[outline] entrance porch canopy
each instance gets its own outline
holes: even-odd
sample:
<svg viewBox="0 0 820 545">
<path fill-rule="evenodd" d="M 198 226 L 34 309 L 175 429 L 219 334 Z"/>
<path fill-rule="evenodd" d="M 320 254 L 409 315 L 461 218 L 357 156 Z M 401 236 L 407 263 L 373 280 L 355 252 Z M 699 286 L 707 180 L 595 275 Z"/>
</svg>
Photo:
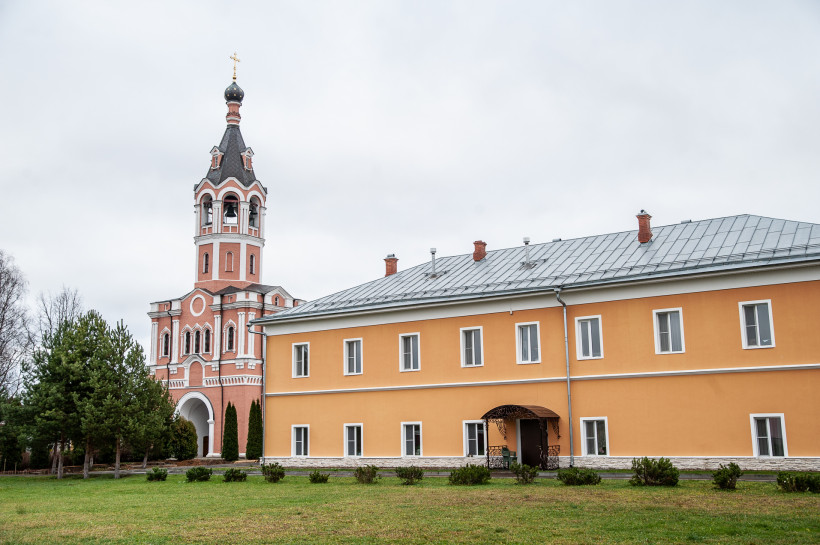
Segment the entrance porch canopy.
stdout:
<svg viewBox="0 0 820 545">
<path fill-rule="evenodd" d="M 547 423 L 551 424 L 555 432 L 556 437 L 560 438 L 558 431 L 558 425 L 559 415 L 550 409 L 541 406 L 531 405 L 502 405 L 489 410 L 481 417 L 485 424 L 485 433 L 489 432 L 489 422 L 493 420 L 505 441 L 507 438 L 505 420 L 539 420 L 539 429 L 537 444 L 532 446 L 537 449 L 537 465 L 542 469 L 556 469 L 558 465 L 559 445 L 549 445 Z M 487 451 L 487 467 L 503 467 L 508 466 L 510 459 L 510 451 L 506 445 L 489 445 Z"/>
</svg>

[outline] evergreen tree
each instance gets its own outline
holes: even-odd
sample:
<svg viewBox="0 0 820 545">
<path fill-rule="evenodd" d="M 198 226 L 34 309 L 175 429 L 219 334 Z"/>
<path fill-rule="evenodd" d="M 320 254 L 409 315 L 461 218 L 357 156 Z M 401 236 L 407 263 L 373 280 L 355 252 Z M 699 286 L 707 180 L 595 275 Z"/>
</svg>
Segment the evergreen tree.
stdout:
<svg viewBox="0 0 820 545">
<path fill-rule="evenodd" d="M 151 450 L 164 445 L 170 438 L 172 424 L 174 417 L 174 404 L 166 386 L 151 377 L 147 372 L 147 368 L 143 367 L 142 372 L 136 377 L 135 400 L 135 408 L 134 413 L 139 417 L 131 419 L 127 431 L 127 443 L 137 452 L 143 453 L 143 468 L 147 467 L 147 461 Z M 196 444 L 196 436 L 194 431 L 194 440 Z"/>
<path fill-rule="evenodd" d="M 196 457 L 198 448 L 198 440 L 196 430 L 193 423 L 178 415 L 173 421 L 168 448 L 173 456 L 178 460 L 187 460 Z"/>
<path fill-rule="evenodd" d="M 246 459 L 259 459 L 262 455 L 262 437 L 263 433 L 262 426 L 262 419 L 261 402 L 254 400 L 250 408 L 248 422 L 248 430 L 246 450 Z"/>
<path fill-rule="evenodd" d="M 227 461 L 235 461 L 239 459 L 238 444 L 238 432 L 237 413 L 235 407 L 229 402 L 225 412 L 223 439 L 222 448 L 222 458 Z"/>
</svg>

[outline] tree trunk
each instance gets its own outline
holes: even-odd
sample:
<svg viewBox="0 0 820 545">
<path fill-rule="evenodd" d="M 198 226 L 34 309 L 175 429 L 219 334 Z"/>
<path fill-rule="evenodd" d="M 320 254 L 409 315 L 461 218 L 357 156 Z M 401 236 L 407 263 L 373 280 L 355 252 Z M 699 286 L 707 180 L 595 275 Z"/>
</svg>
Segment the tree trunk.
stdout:
<svg viewBox="0 0 820 545">
<path fill-rule="evenodd" d="M 55 441 L 53 449 L 51 472 L 52 475 L 56 474 L 58 461 L 59 445 L 59 441 Z"/>
<path fill-rule="evenodd" d="M 58 458 L 57 475 L 57 479 L 63 479 L 63 453 L 65 449 L 65 444 L 66 440 L 64 435 L 61 434 L 60 448 L 59 451 Z"/>
<path fill-rule="evenodd" d="M 121 446 L 121 442 L 119 437 L 117 437 L 116 442 L 115 466 L 114 478 L 119 480 L 120 476 L 120 468 Z"/>
<path fill-rule="evenodd" d="M 87 437 L 84 457 L 83 472 L 83 479 L 89 479 L 90 461 L 90 441 Z"/>
<path fill-rule="evenodd" d="M 145 469 L 147 468 L 147 463 L 150 449 L 150 445 L 149 447 L 147 447 L 145 452 L 142 464 L 142 468 Z"/>
</svg>

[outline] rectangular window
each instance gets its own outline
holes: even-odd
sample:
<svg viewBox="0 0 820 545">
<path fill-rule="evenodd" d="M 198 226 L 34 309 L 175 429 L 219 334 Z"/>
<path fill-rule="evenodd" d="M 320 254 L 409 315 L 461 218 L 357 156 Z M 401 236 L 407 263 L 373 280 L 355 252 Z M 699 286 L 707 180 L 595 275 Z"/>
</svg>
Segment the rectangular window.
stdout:
<svg viewBox="0 0 820 545">
<path fill-rule="evenodd" d="M 422 446 L 421 423 L 402 423 L 402 452 L 403 456 L 422 456 Z"/>
<path fill-rule="evenodd" d="M 344 428 L 345 432 L 345 456 L 354 457 L 358 457 L 362 456 L 362 424 L 345 424 Z"/>
<path fill-rule="evenodd" d="M 770 299 L 763 301 L 759 301 L 743 302 L 739 303 L 740 311 L 740 317 L 742 332 L 742 343 L 744 349 L 755 348 L 767 348 L 775 346 L 772 322 L 771 303 Z"/>
<path fill-rule="evenodd" d="M 483 362 L 482 327 L 476 328 L 461 328 L 461 363 L 462 367 L 467 367 L 482 366 Z"/>
<path fill-rule="evenodd" d="M 682 309 L 678 308 L 676 309 L 668 309 L 654 310 L 655 346 L 657 354 L 683 353 L 685 351 L 682 320 Z"/>
<path fill-rule="evenodd" d="M 540 340 L 538 322 L 526 323 L 516 324 L 517 350 L 517 363 L 521 364 L 540 363 Z"/>
<path fill-rule="evenodd" d="M 309 377 L 309 343 L 300 343 L 298 344 L 293 344 L 293 378 L 302 377 Z"/>
<path fill-rule="evenodd" d="M 752 436 L 755 456 L 774 457 L 783 457 L 788 456 L 787 450 L 784 418 L 784 414 L 751 414 Z"/>
<path fill-rule="evenodd" d="M 299 426 L 292 426 L 293 441 L 292 446 L 292 456 L 309 456 L 309 446 L 308 442 L 309 432 L 309 427 L 301 425 Z"/>
<path fill-rule="evenodd" d="M 609 454 L 608 444 L 607 417 L 597 417 L 595 418 L 581 418 L 581 426 L 583 433 L 584 456 L 605 456 Z"/>
<path fill-rule="evenodd" d="M 601 325 L 601 316 L 577 317 L 576 320 L 577 359 L 598 359 L 603 357 Z"/>
<path fill-rule="evenodd" d="M 486 444 L 485 425 L 484 421 L 464 421 L 465 456 L 482 456 L 486 455 Z"/>
<path fill-rule="evenodd" d="M 344 375 L 355 375 L 362 374 L 362 339 L 346 339 L 344 342 Z"/>
<path fill-rule="evenodd" d="M 405 334 L 400 335 L 400 371 L 417 371 L 420 369 L 419 346 L 419 333 Z"/>
</svg>

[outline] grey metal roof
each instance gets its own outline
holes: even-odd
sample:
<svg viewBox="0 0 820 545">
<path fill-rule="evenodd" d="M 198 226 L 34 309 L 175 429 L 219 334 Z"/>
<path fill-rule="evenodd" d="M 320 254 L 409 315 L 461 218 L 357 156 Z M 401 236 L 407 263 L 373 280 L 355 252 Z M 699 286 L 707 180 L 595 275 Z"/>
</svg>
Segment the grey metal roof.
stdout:
<svg viewBox="0 0 820 545">
<path fill-rule="evenodd" d="M 238 125 L 229 124 L 218 147 L 223 156 L 219 168 L 209 170 L 205 177 L 216 185 L 230 177 L 234 177 L 247 188 L 256 180 L 253 170 L 245 170 L 241 154 L 247 150 Z"/>
<path fill-rule="evenodd" d="M 491 251 L 479 262 L 473 261 L 472 254 L 436 258 L 436 278 L 430 278 L 431 264 L 427 262 L 399 272 L 295 307 L 261 320 L 272 322 L 307 316 L 341 313 L 359 310 L 382 309 L 425 303 L 549 290 L 557 286 L 568 288 L 644 279 L 706 273 L 786 263 L 820 260 L 820 225 L 751 215 L 740 215 L 651 228 L 654 236 L 649 243 L 639 244 L 636 230 L 530 245 L 530 266 L 525 265 L 525 250 L 523 246 Z"/>
</svg>

